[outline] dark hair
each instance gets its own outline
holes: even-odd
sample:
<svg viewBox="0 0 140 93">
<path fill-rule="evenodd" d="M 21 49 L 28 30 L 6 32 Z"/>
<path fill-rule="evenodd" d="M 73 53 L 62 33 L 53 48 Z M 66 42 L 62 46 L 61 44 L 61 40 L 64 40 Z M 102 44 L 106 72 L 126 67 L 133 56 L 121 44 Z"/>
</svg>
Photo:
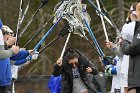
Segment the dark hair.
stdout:
<svg viewBox="0 0 140 93">
<path fill-rule="evenodd" d="M 63 58 L 65 62 L 67 62 L 71 59 L 78 58 L 82 55 L 81 54 L 77 49 L 75 49 L 69 48 L 71 49 L 67 49 L 64 54 Z"/>
<path fill-rule="evenodd" d="M 135 2 L 132 6 L 132 10 L 130 10 L 130 12 L 135 11 L 136 11 L 136 7 L 138 3 L 139 2 Z"/>
<path fill-rule="evenodd" d="M 79 55 L 76 53 L 68 53 L 66 56 L 68 62 L 70 59 L 79 58 Z"/>
<path fill-rule="evenodd" d="M 126 20 L 126 23 L 128 23 L 132 21 L 130 17 L 130 14 L 134 11 L 136 11 L 136 6 L 138 3 L 139 2 L 135 2 L 131 7 L 132 7 L 132 11 L 131 9 L 128 13 L 128 20 Z"/>
</svg>

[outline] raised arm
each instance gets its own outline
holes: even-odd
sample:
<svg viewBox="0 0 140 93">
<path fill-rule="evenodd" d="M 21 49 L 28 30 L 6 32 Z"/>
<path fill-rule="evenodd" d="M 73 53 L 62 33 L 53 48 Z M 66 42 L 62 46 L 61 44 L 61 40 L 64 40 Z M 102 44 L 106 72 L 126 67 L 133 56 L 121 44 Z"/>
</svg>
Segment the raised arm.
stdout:
<svg viewBox="0 0 140 93">
<path fill-rule="evenodd" d="M 53 76 L 58 77 L 56 76 L 60 76 L 63 66 L 62 64 L 62 60 L 63 59 L 59 58 L 54 66 L 53 73 L 52 71 Z"/>
</svg>

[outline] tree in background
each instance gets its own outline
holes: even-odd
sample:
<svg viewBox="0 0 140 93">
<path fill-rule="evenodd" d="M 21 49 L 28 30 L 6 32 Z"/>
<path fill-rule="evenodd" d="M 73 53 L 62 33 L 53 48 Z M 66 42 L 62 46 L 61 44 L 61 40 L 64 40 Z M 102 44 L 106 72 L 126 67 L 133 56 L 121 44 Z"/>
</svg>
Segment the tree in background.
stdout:
<svg viewBox="0 0 140 93">
<path fill-rule="evenodd" d="M 59 56 L 60 56 L 66 37 L 62 38 L 57 42 L 56 42 L 49 47 L 41 54 L 39 56 L 38 61 L 34 62 L 24 69 L 20 71 L 20 75 L 26 75 L 24 74 L 31 75 L 50 75 L 52 71 L 53 67 L 53 65 Z M 60 0 L 50 0 L 48 4 L 43 7 L 40 12 L 33 21 L 27 29 L 27 30 L 20 39 L 19 44 L 20 47 L 24 47 L 22 46 L 31 38 L 33 34 L 37 32 L 44 23 L 50 18 L 53 13 L 53 11 L 52 11 L 55 6 L 59 1 Z M 125 21 L 126 16 L 130 6 L 134 1 L 130 0 L 102 0 L 104 4 L 110 15 L 119 28 L 121 28 Z M 19 8 L 19 4 L 20 0 L 14 0 L 10 1 L 6 0 L 0 0 L 0 18 L 2 19 L 3 23 L 7 25 L 11 28 L 16 32 L 16 28 L 18 17 Z M 100 34 L 104 32 L 103 31 L 100 19 L 99 18 L 94 10 L 91 5 L 87 2 L 87 10 L 91 17 L 91 27 L 99 44 L 107 56 L 108 55 L 112 55 L 112 54 L 105 46 L 104 42 L 105 38 L 104 34 Z M 92 50 L 92 49 L 86 40 L 76 35 L 72 35 L 68 44 L 68 47 L 72 47 L 81 50 L 84 54 L 89 56 L 91 60 L 94 60 L 95 64 L 102 70 L 103 70 L 99 62 L 98 57 Z M 37 8 L 39 6 L 40 2 L 39 0 L 32 0 L 30 7 L 24 20 L 20 30 L 20 32 L 29 20 L 34 12 Z M 52 20 L 47 27 L 43 30 L 41 34 L 37 35 L 39 36 L 33 40 L 26 48 L 28 49 L 32 49 L 48 30 L 52 25 Z M 54 29 L 55 31 L 54 33 L 50 34 L 50 35 L 42 46 L 46 45 L 47 44 L 57 35 L 60 30 L 64 25 L 64 21 L 61 21 L 58 26 Z M 114 40 L 116 36 L 116 33 L 114 29 L 106 22 L 108 31 L 110 35 Z M 26 7 L 27 1 L 29 0 L 24 0 L 24 7 Z M 92 41 L 91 38 L 90 41 Z"/>
</svg>

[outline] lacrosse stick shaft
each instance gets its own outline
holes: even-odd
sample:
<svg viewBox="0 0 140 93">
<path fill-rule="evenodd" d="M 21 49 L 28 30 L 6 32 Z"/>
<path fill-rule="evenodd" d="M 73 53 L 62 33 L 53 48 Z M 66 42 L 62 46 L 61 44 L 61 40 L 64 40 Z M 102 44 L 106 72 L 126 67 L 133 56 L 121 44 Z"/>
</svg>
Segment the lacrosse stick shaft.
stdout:
<svg viewBox="0 0 140 93">
<path fill-rule="evenodd" d="M 22 17 L 20 25 L 21 25 L 26 15 L 30 5 L 31 1 L 32 0 L 29 0 L 25 10 Z"/>
<path fill-rule="evenodd" d="M 105 36 L 108 43 L 109 40 L 107 32 L 105 25 L 105 23 L 102 15 L 100 14 L 99 13 L 101 20 L 104 31 Z M 99 11 L 101 11 L 100 5 L 98 0 L 96 0 L 96 1 Z"/>
<path fill-rule="evenodd" d="M 66 24 L 59 33 L 57 37 L 56 37 L 50 42 L 42 49 L 39 51 L 41 53 L 43 51 L 54 42 L 61 37 L 62 37 L 69 33 L 69 29 L 67 24 Z"/>
<path fill-rule="evenodd" d="M 65 44 L 61 53 L 60 59 L 61 57 L 61 60 L 63 56 L 66 48 L 71 35 L 71 33 L 69 33 L 66 40 Z"/>
<path fill-rule="evenodd" d="M 55 16 L 52 16 L 43 26 L 40 30 L 31 37 L 29 41 L 28 39 L 28 42 L 23 46 L 24 48 L 37 36 L 45 27 L 53 18 Z"/>
<path fill-rule="evenodd" d="M 34 19 L 35 17 L 43 6 L 44 4 L 42 2 L 41 4 L 34 14 L 31 18 L 30 20 L 24 28 L 20 34 L 19 37 L 23 36 L 22 35 L 26 30 Z"/>
<path fill-rule="evenodd" d="M 83 27 L 81 32 L 83 36 L 88 42 L 92 48 L 95 53 L 101 57 L 102 57 L 100 54 L 93 45 L 89 40 L 85 34 L 83 33 L 84 31 Z"/>
<path fill-rule="evenodd" d="M 44 50 L 54 42 L 60 37 L 58 36 L 56 37 L 44 47 L 38 52 L 40 53 L 44 51 Z"/>
<path fill-rule="evenodd" d="M 114 26 L 114 27 L 116 31 L 116 32 L 120 33 L 120 31 L 118 27 L 116 25 L 111 17 L 108 13 L 105 7 L 104 6 L 103 2 L 101 1 L 103 0 L 99 0 L 99 1 L 102 6 L 104 10 L 104 11 Z"/>
<path fill-rule="evenodd" d="M 99 11 L 97 12 L 103 16 L 103 18 L 105 18 L 108 23 L 114 28 L 114 27 L 112 23 L 108 18 L 108 17 L 105 16 L 96 6 L 91 0 L 88 0 L 89 2 L 93 7 L 96 11 Z"/>
<path fill-rule="evenodd" d="M 101 56 L 104 57 L 104 54 L 99 45 L 97 42 L 97 41 L 90 27 L 85 19 L 84 18 L 84 22 L 87 27 L 89 31 L 89 33 L 94 42 L 97 49 Z"/>
<path fill-rule="evenodd" d="M 20 3 L 20 7 L 18 20 L 16 31 L 16 38 L 15 45 L 19 44 L 18 43 L 18 40 L 19 30 L 21 22 L 23 9 L 23 0 L 21 0 Z"/>
<path fill-rule="evenodd" d="M 38 50 L 38 49 L 42 44 L 48 36 L 53 30 L 53 28 L 57 26 L 60 21 L 61 21 L 62 17 L 61 18 L 60 17 L 58 21 L 57 19 L 57 21 L 49 30 L 45 35 L 35 47 L 34 49 L 35 51 Z"/>
<path fill-rule="evenodd" d="M 12 93 L 15 93 L 15 81 L 13 79 L 12 86 Z"/>
</svg>

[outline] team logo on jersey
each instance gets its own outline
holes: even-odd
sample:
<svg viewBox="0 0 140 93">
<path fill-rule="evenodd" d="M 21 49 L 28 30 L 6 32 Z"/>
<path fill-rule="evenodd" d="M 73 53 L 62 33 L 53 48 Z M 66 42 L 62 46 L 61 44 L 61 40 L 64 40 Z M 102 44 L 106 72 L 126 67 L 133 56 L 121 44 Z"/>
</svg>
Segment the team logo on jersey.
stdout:
<svg viewBox="0 0 140 93">
<path fill-rule="evenodd" d="M 73 78 L 76 79 L 79 77 L 79 73 L 78 69 L 74 71 L 73 72 Z"/>
</svg>

